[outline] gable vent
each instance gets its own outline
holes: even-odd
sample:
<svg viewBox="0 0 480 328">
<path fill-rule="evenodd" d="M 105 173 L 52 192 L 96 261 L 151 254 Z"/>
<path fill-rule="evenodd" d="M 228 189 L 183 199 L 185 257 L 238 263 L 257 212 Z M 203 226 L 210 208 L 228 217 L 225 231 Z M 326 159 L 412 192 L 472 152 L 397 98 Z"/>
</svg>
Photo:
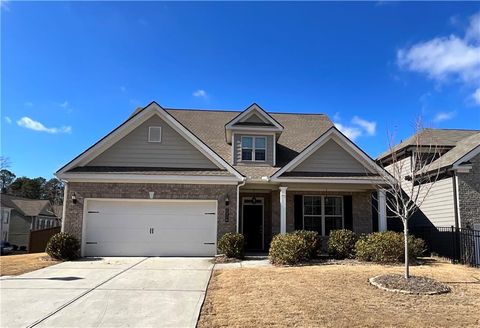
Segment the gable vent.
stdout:
<svg viewBox="0 0 480 328">
<path fill-rule="evenodd" d="M 157 126 L 150 126 L 149 129 L 148 141 L 151 142 L 161 142 L 161 127 Z"/>
</svg>

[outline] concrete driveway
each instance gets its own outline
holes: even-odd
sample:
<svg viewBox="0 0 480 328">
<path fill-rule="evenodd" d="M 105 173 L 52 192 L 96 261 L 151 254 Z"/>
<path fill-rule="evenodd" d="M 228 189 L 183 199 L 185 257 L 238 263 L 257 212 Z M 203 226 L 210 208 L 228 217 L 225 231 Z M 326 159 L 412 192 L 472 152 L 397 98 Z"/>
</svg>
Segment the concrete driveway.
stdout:
<svg viewBox="0 0 480 328">
<path fill-rule="evenodd" d="M 91 259 L 63 263 L 15 277 L 2 277 L 0 282 L 1 292 L 1 310 L 0 327 L 195 327 L 213 266 L 209 258 L 154 258 L 113 258 Z"/>
</svg>

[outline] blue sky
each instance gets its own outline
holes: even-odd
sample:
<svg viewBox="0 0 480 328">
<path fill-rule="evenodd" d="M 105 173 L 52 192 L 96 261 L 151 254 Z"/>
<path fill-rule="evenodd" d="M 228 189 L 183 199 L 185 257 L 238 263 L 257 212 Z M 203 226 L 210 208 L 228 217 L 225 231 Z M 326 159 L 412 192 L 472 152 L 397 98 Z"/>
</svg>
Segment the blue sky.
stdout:
<svg viewBox="0 0 480 328">
<path fill-rule="evenodd" d="M 422 115 L 425 127 L 480 129 L 480 13 L 477 2 L 407 3 L 251 3 L 71 2 L 53 2 L 27 3 L 10 1 L 1 5 L 1 154 L 10 157 L 12 169 L 17 175 L 50 177 L 59 168 L 122 122 L 136 107 L 145 105 L 154 100 L 164 107 L 243 110 L 254 101 L 271 112 L 325 113 L 362 148 L 374 157 L 387 148 L 387 131 L 391 131 L 398 142 L 412 133 L 416 116 Z"/>
</svg>

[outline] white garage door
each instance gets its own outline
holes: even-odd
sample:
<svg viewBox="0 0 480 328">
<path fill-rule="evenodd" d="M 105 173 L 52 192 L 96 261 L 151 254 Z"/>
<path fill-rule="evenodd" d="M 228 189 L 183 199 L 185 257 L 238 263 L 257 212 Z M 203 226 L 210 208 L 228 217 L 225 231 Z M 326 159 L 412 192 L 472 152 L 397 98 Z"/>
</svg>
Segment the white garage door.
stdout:
<svg viewBox="0 0 480 328">
<path fill-rule="evenodd" d="M 86 212 L 83 242 L 84 246 L 83 252 L 84 256 L 211 256 L 216 254 L 217 214 L 217 208 L 216 201 L 192 201 L 188 200 L 168 201 L 147 200 L 143 201 L 121 199 L 123 200 L 87 200 Z"/>
</svg>

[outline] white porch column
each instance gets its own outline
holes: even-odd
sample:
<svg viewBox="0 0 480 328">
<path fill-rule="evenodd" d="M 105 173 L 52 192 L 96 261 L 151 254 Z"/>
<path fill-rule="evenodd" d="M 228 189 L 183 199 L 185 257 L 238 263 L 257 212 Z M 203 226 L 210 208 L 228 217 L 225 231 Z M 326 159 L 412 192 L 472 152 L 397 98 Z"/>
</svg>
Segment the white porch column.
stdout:
<svg viewBox="0 0 480 328">
<path fill-rule="evenodd" d="M 287 187 L 279 187 L 280 191 L 280 233 L 285 235 L 286 231 L 286 203 L 287 205 L 286 198 L 286 193 Z"/>
<path fill-rule="evenodd" d="M 379 190 L 378 191 L 378 220 L 378 230 L 381 231 L 386 231 L 387 229 L 387 224 L 386 203 L 386 194 L 385 190 L 381 189 Z"/>
</svg>

